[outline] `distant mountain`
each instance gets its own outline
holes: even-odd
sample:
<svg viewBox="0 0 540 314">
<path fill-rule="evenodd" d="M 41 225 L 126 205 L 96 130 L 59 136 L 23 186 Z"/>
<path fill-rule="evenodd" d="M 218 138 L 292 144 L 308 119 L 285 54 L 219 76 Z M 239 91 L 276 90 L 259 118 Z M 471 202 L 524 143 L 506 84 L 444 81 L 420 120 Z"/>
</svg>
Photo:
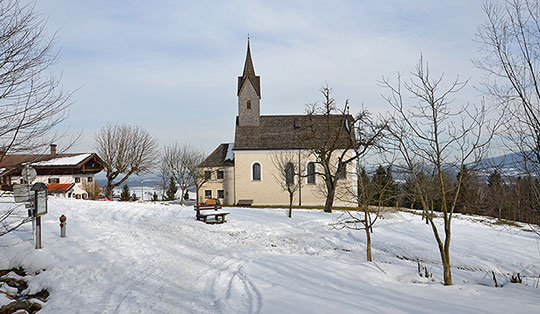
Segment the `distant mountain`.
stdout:
<svg viewBox="0 0 540 314">
<path fill-rule="evenodd" d="M 131 187 L 140 187 L 142 186 L 151 188 L 158 187 L 160 181 L 160 177 L 156 174 L 149 174 L 141 176 L 133 175 L 128 178 L 124 183 Z M 106 173 L 103 171 L 95 175 L 95 179 L 98 185 L 105 186 L 107 182 Z M 141 184 L 141 179 L 143 181 Z"/>
</svg>

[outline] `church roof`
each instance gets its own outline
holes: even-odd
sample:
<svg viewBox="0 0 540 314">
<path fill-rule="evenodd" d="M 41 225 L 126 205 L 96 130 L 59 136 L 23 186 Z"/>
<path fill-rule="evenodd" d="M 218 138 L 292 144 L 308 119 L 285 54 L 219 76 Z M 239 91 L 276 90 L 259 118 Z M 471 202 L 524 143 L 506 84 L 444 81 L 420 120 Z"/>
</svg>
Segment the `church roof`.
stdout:
<svg viewBox="0 0 540 314">
<path fill-rule="evenodd" d="M 200 163 L 198 167 L 213 167 L 230 166 L 234 166 L 234 158 L 232 152 L 233 143 L 223 143 L 218 146 L 204 161 Z"/>
<path fill-rule="evenodd" d="M 348 132 L 342 131 L 340 138 L 335 138 L 331 135 L 338 134 L 337 130 L 341 127 L 345 127 L 345 119 L 343 115 L 332 115 L 328 116 L 320 115 L 273 115 L 271 116 L 260 116 L 260 125 L 257 127 L 242 127 L 238 126 L 238 117 L 236 125 L 234 150 L 262 150 L 295 149 L 311 149 L 319 146 L 324 141 L 335 141 L 336 148 L 341 149 L 348 149 L 350 142 Z M 311 126 L 317 127 L 317 132 L 311 132 Z M 352 116 L 348 115 L 347 119 L 352 122 Z"/>
<path fill-rule="evenodd" d="M 257 94 L 257 96 L 261 97 L 260 88 L 260 76 L 256 76 L 251 56 L 250 48 L 249 39 L 248 40 L 247 51 L 246 56 L 243 73 L 242 77 L 238 77 L 238 88 L 237 95 L 239 95 L 242 87 L 247 80 L 249 80 L 253 86 Z"/>
</svg>

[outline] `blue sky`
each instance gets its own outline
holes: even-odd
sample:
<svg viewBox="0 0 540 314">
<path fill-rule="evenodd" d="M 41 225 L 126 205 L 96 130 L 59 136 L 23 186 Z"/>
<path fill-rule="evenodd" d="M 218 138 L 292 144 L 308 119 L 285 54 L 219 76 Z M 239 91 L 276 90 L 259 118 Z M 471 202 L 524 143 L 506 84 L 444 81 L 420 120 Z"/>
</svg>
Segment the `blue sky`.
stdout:
<svg viewBox="0 0 540 314">
<path fill-rule="evenodd" d="M 411 72 L 421 52 L 435 73 L 445 73 L 449 80 L 458 76 L 472 79 L 468 86 L 458 97 L 456 105 L 466 101 L 476 103 L 480 102 L 480 93 L 473 88 L 481 79 L 482 73 L 473 67 L 471 59 L 479 56 L 478 45 L 473 41 L 477 25 L 483 21 L 482 2 L 478 0 L 434 1 L 423 0 L 359 1 L 130 1 L 98 0 L 91 1 L 43 0 L 37 2 L 36 10 L 48 18 L 48 33 L 57 32 L 60 57 L 53 70 L 62 75 L 63 88 L 75 91 L 69 119 L 64 123 L 74 132 L 83 131 L 82 142 L 71 151 L 91 151 L 94 133 L 109 122 L 123 122 L 142 126 L 159 139 L 162 145 L 175 141 L 188 142 L 209 152 L 220 143 L 233 141 L 237 103 L 236 92 L 237 76 L 241 75 L 246 49 L 246 37 L 250 33 L 252 53 L 256 73 L 261 76 L 261 114 L 303 114 L 305 104 L 320 100 L 319 88 L 326 83 L 333 87 L 336 100 L 341 104 L 350 98 L 352 111 L 358 110 L 362 104 L 372 112 L 384 112 L 389 109 L 380 96 L 384 91 L 376 85 L 382 75 L 394 77 L 398 71 Z"/>
</svg>

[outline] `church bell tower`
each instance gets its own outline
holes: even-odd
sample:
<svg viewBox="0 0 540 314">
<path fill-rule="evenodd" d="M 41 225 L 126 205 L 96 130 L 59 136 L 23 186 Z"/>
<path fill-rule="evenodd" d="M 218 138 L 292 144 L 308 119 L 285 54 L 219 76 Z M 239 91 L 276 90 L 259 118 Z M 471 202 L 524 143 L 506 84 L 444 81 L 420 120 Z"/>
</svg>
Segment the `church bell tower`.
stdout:
<svg viewBox="0 0 540 314">
<path fill-rule="evenodd" d="M 242 76 L 238 77 L 238 90 L 237 94 L 238 98 L 238 126 L 242 127 L 246 126 L 251 127 L 258 127 L 260 118 L 260 100 L 261 96 L 260 91 L 260 76 L 256 76 L 255 73 L 251 56 L 249 38 L 248 39 L 247 52 Z"/>
</svg>

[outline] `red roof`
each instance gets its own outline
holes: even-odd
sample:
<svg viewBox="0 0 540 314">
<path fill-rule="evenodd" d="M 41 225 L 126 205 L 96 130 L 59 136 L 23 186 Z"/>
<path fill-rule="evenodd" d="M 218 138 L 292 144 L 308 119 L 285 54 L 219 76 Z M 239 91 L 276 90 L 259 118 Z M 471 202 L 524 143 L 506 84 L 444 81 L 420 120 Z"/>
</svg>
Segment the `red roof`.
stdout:
<svg viewBox="0 0 540 314">
<path fill-rule="evenodd" d="M 74 185 L 75 184 L 47 184 L 48 190 L 48 192 L 65 192 L 71 189 Z"/>
</svg>

